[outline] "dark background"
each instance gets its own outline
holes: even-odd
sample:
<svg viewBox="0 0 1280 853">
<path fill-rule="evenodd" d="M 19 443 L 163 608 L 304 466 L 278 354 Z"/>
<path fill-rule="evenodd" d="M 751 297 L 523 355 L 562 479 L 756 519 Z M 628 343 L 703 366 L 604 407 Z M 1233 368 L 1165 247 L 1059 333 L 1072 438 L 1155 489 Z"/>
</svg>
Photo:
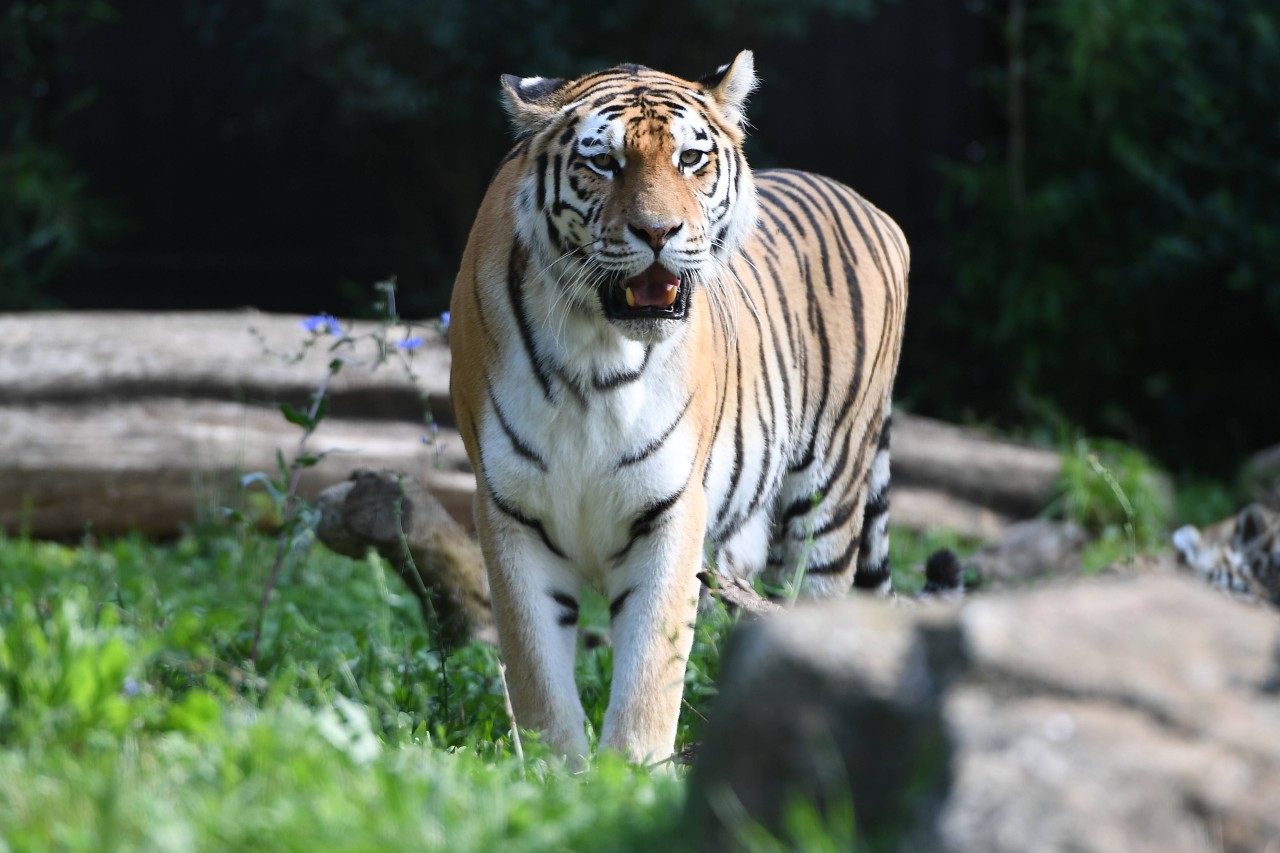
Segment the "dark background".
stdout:
<svg viewBox="0 0 1280 853">
<path fill-rule="evenodd" d="M 268 310 L 355 315 L 371 312 L 375 282 L 395 275 L 403 312 L 421 317 L 443 311 L 470 223 L 490 173 L 511 141 L 498 98 L 498 74 L 568 76 L 628 60 L 695 77 L 752 47 L 763 84 L 749 107 L 751 162 L 817 170 L 850 184 L 899 220 L 913 245 L 912 296 L 898 399 L 918 411 L 1059 439 L 1076 427 L 1137 443 L 1176 471 L 1231 472 L 1248 452 L 1276 441 L 1280 399 L 1280 18 L 1274 2 L 1047 0 L 1039 3 L 823 0 L 648 3 L 614 11 L 583 2 L 414 2 L 410 0 L 13 2 L 0 27 L 0 308 L 211 309 L 250 305 Z"/>
</svg>

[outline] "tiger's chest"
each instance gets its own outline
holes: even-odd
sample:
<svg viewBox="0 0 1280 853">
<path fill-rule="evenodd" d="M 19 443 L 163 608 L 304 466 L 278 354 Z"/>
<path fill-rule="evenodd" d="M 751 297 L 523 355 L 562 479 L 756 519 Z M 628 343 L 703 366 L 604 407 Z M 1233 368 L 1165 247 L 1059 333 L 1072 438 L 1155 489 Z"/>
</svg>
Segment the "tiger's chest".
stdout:
<svg viewBox="0 0 1280 853">
<path fill-rule="evenodd" d="M 699 487 L 701 482 L 693 480 L 697 441 L 694 425 L 685 417 L 690 405 L 690 389 L 662 344 L 646 350 L 638 345 L 612 359 L 574 362 L 577 371 L 561 364 L 546 371 L 549 381 L 544 385 L 530 368 L 525 352 L 509 350 L 504 367 L 491 379 L 479 434 L 485 478 L 496 496 L 526 517 L 537 520 L 553 546 L 588 578 L 603 571 L 628 542 L 635 520 L 651 506 L 688 485 Z"/>
</svg>

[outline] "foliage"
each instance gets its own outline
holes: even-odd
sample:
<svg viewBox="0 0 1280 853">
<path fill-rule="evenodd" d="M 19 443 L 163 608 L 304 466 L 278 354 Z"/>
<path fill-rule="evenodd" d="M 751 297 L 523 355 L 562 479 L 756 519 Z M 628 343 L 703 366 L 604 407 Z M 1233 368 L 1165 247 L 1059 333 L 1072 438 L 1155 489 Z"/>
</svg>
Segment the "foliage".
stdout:
<svg viewBox="0 0 1280 853">
<path fill-rule="evenodd" d="M 5 57 L 4 75 L 0 75 L 0 310 L 48 306 L 47 284 L 83 259 L 91 245 L 115 232 L 119 224 L 109 208 L 86 192 L 87 180 L 58 145 L 58 130 L 67 117 L 84 108 L 92 99 L 92 91 L 62 92 L 59 83 L 77 48 L 91 29 L 113 19 L 115 11 L 103 1 L 53 0 L 49 2 L 16 2 L 0 13 L 0 55 Z"/>
<path fill-rule="evenodd" d="M 446 668 L 429 644 L 416 603 L 376 556 L 360 562 L 317 551 L 292 565 L 266 629 L 258 668 L 247 663 L 260 590 L 270 570 L 274 541 L 212 525 L 164 547 L 137 537 L 70 547 L 0 536 L 0 841 L 14 849 L 245 849 L 610 850 L 683 849 L 679 819 L 684 786 L 679 774 L 653 774 L 602 753 L 583 777 L 570 774 L 530 743 L 523 765 L 511 755 L 492 648 L 474 644 L 454 653 Z M 783 842 L 752 829 L 744 830 L 754 849 L 837 849 L 852 830 L 838 814 L 830 824 L 798 805 Z M 722 612 L 700 621 L 686 696 L 695 718 L 705 712 L 729 618 Z M 590 715 L 599 719 L 607 686 L 607 648 L 586 655 L 579 672 Z"/>
<path fill-rule="evenodd" d="M 748 43 L 767 36 L 803 34 L 818 13 L 870 16 L 876 0 L 739 0 L 733 3 L 699 0 L 692 3 L 601 8 L 593 4 L 566 2 L 499 3 L 480 6 L 458 0 L 427 5 L 399 0 L 318 0 L 271 0 L 257 32 L 288 69 L 320 87 L 346 117 L 368 116 L 382 122 L 432 120 L 432 132 L 439 134 L 439 125 L 470 118 L 478 105 L 497 102 L 495 67 L 526 75 L 563 76 L 608 66 L 624 58 L 615 55 L 620 42 L 642 54 L 630 60 L 649 63 L 656 57 L 691 74 L 709 73 Z M 670 39 L 668 29 L 653 22 L 679 18 L 682 38 Z M 229 14 L 221 3 L 205 3 L 205 21 Z"/>
<path fill-rule="evenodd" d="M 227 0 L 201 0 L 188 4 L 188 18 L 210 48 L 232 53 L 238 117 L 224 129 L 228 137 L 249 140 L 257 149 L 272 148 L 283 140 L 303 154 L 298 163 L 333 162 L 323 178 L 326 191 L 353 194 L 353 205 L 373 203 L 367 217 L 412 246 L 395 251 L 394 271 L 405 284 L 406 309 L 419 314 L 446 302 L 477 204 L 489 178 L 512 139 L 499 100 L 499 74 L 569 76 L 630 60 L 694 76 L 709 73 L 745 46 L 810 30 L 822 14 L 869 16 L 877 0 L 747 0 L 603 6 L 584 2 L 407 2 L 403 0 L 278 0 L 248 5 Z M 346 310 L 363 308 L 359 298 L 339 307 L 331 297 L 326 304 Z M 352 235 L 339 232 L 334 238 L 349 241 Z"/>
<path fill-rule="evenodd" d="M 921 533 L 913 533 L 897 529 L 891 530 L 890 541 L 890 559 L 893 589 L 899 594 L 912 595 L 921 589 L 925 581 L 924 567 L 929 557 L 939 550 L 947 549 L 953 551 L 962 559 L 977 549 L 981 543 L 975 540 L 963 537 L 950 530 L 940 528 Z M 965 577 L 966 586 L 972 586 L 977 582 L 977 577 Z"/>
<path fill-rule="evenodd" d="M 400 318 L 396 303 L 396 286 L 393 279 L 374 285 L 380 296 L 374 307 L 383 314 L 382 321 L 363 334 L 349 334 L 340 321 L 327 312 L 303 319 L 301 326 L 309 335 L 298 351 L 290 353 L 269 353 L 291 364 L 300 361 L 309 350 L 324 343 L 331 357 L 327 370 L 310 396 L 304 411 L 286 403 L 279 403 L 285 421 L 301 430 L 292 459 L 287 459 L 282 451 L 277 450 L 277 471 L 274 479 L 265 472 L 252 472 L 243 478 L 241 486 L 262 485 L 270 501 L 269 517 L 278 521 L 277 545 L 270 574 L 263 592 L 250 653 L 250 662 L 257 663 L 265 614 L 285 560 L 289 553 L 311 543 L 319 515 L 317 508 L 297 495 L 304 470 L 317 465 L 329 452 L 313 453 L 307 443 L 329 412 L 328 386 L 345 368 L 362 368 L 372 372 L 392 361 L 400 367 L 412 384 L 419 385 L 412 354 L 424 344 L 424 339 L 414 333 L 414 325 Z M 438 435 L 426 392 L 419 390 L 425 426 L 430 430 L 430 440 L 425 433 L 422 440 L 434 444 Z M 227 517 L 244 525 L 249 519 L 237 509 L 226 509 Z M 447 335 L 449 316 L 446 311 L 438 326 Z M 362 352 L 361 344 L 368 344 L 372 355 Z M 391 344 L 388 337 L 397 333 L 401 338 Z"/>
<path fill-rule="evenodd" d="M 1118 442 L 1077 438 L 1063 451 L 1062 465 L 1055 496 L 1047 511 L 1052 515 L 1071 520 L 1081 525 L 1094 538 L 1083 558 L 1086 571 L 1098 570 L 1123 558 L 1130 560 L 1138 554 L 1167 545 L 1172 508 L 1172 497 L 1166 476 L 1141 452 Z"/>
<path fill-rule="evenodd" d="M 1176 510 L 1175 517 L 1178 525 L 1190 524 L 1199 527 L 1211 525 L 1235 514 L 1239 508 L 1247 502 L 1243 491 L 1213 480 L 1192 477 L 1179 480 L 1176 491 Z"/>
<path fill-rule="evenodd" d="M 939 364 L 933 392 L 956 408 L 1017 422 L 1040 416 L 1036 406 L 1047 402 L 1056 415 L 1093 433 L 1119 435 L 1152 447 L 1177 468 L 1234 465 L 1241 452 L 1274 440 L 1275 396 L 1266 392 L 1277 366 L 1261 343 L 1280 336 L 1280 159 L 1280 88 L 1280 13 L 1272 0 L 1244 0 L 1226 6 L 1214 0 L 1049 0 L 1040 4 L 1014 0 L 1002 25 L 1009 54 L 1007 67 L 987 69 L 983 79 L 1007 112 L 1007 136 L 973 147 L 978 161 L 945 165 L 951 260 L 957 270 L 960 297 L 949 307 L 949 346 L 966 357 Z"/>
</svg>

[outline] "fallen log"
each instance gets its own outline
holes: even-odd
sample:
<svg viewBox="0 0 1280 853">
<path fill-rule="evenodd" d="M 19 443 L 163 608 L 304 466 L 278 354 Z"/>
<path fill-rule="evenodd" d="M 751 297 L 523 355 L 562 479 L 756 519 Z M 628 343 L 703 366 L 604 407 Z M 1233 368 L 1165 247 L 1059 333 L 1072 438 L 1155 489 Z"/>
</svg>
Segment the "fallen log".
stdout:
<svg viewBox="0 0 1280 853">
<path fill-rule="evenodd" d="M 375 323 L 345 324 L 353 345 L 331 335 L 312 335 L 300 328 L 302 318 L 247 311 L 184 313 L 45 313 L 0 315 L 0 530 L 50 537 L 79 536 L 88 524 L 101 533 L 139 532 L 172 535 L 207 510 L 231 503 L 244 473 L 277 471 L 277 453 L 294 458 L 301 429 L 285 421 L 275 406 L 283 401 L 301 410 L 339 357 L 345 362 L 328 383 L 329 412 L 305 450 L 310 455 L 327 454 L 301 477 L 301 493 L 310 499 L 357 468 L 402 470 L 420 479 L 458 522 L 469 528 L 474 481 L 452 421 L 447 392 L 449 356 L 445 337 L 430 324 L 414 329 L 425 343 L 411 355 L 393 346 L 403 332 L 379 332 Z M 893 519 L 914 530 L 947 527 L 974 538 L 993 538 L 1011 521 L 1040 511 L 1060 467 L 1054 451 L 993 440 L 947 424 L 898 412 L 893 437 Z M 425 425 L 424 409 L 436 426 Z"/>
<path fill-rule="evenodd" d="M 895 472 L 890 491 L 890 520 L 893 525 L 915 531 L 950 530 L 970 539 L 991 540 L 999 538 L 1006 529 L 1020 517 L 1000 512 L 976 502 L 954 495 L 940 488 L 923 488 L 905 482 Z"/>
<path fill-rule="evenodd" d="M 895 495 L 908 488 L 925 489 L 949 495 L 990 511 L 996 517 L 1028 518 L 1045 508 L 1061 469 L 1061 455 L 1054 450 L 986 437 L 974 431 L 933 419 L 895 413 L 892 440 L 892 479 Z"/>
<path fill-rule="evenodd" d="M 395 347 L 405 332 L 378 332 L 379 326 L 371 321 L 344 321 L 343 329 L 352 344 L 339 346 L 342 339 L 328 334 L 311 335 L 302 326 L 303 317 L 246 310 L 230 312 L 42 312 L 0 315 L 0 405 L 17 406 L 42 404 L 89 405 L 98 400 L 126 401 L 157 398 L 202 399 L 302 407 L 328 373 L 335 357 L 350 361 L 328 384 L 332 417 L 421 421 L 426 407 L 438 424 L 452 423 L 448 397 L 449 351 L 444 337 L 433 324 L 413 327 L 424 345 L 410 352 Z"/>
<path fill-rule="evenodd" d="M 339 554 L 362 559 L 371 547 L 386 559 L 418 600 L 426 623 L 439 625 L 447 645 L 455 646 L 476 638 L 496 645 L 497 635 L 490 607 L 490 593 L 481 553 L 473 537 L 414 479 L 397 471 L 356 470 L 347 481 L 325 488 L 316 502 L 321 515 L 316 533 L 321 542 Z"/>
<path fill-rule="evenodd" d="M 26 407 L 0 406 L 0 529 L 43 537 L 75 537 L 89 527 L 99 534 L 143 533 L 170 536 L 196 520 L 240 504 L 242 477 L 259 471 L 275 478 L 280 454 L 288 461 L 294 459 L 301 431 L 273 408 L 226 402 L 167 398 L 104 403 L 92 407 L 45 403 Z M 459 521 L 470 525 L 473 482 L 458 435 L 441 427 L 431 444 L 422 442 L 423 426 L 414 423 L 327 418 L 307 443 L 306 452 L 324 457 L 301 473 L 299 495 L 313 500 L 325 486 L 345 480 L 353 468 L 391 468 L 414 472 Z"/>
</svg>

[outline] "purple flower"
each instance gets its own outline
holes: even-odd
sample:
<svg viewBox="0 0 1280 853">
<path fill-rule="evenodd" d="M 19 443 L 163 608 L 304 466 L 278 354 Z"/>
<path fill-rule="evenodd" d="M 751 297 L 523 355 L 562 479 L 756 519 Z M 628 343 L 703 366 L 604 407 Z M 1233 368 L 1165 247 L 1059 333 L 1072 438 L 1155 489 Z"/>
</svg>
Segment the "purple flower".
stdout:
<svg viewBox="0 0 1280 853">
<path fill-rule="evenodd" d="M 440 322 L 443 330 L 446 331 L 448 330 L 450 323 L 450 312 L 445 310 L 440 316 Z"/>
<path fill-rule="evenodd" d="M 415 350 L 422 346 L 424 342 L 423 338 L 417 336 L 409 337 L 397 342 L 396 346 L 401 349 L 410 351 Z"/>
<path fill-rule="evenodd" d="M 301 321 L 302 328 L 313 334 L 331 334 L 337 337 L 344 337 L 344 332 L 339 322 L 330 314 L 326 312 L 308 317 Z"/>
</svg>

